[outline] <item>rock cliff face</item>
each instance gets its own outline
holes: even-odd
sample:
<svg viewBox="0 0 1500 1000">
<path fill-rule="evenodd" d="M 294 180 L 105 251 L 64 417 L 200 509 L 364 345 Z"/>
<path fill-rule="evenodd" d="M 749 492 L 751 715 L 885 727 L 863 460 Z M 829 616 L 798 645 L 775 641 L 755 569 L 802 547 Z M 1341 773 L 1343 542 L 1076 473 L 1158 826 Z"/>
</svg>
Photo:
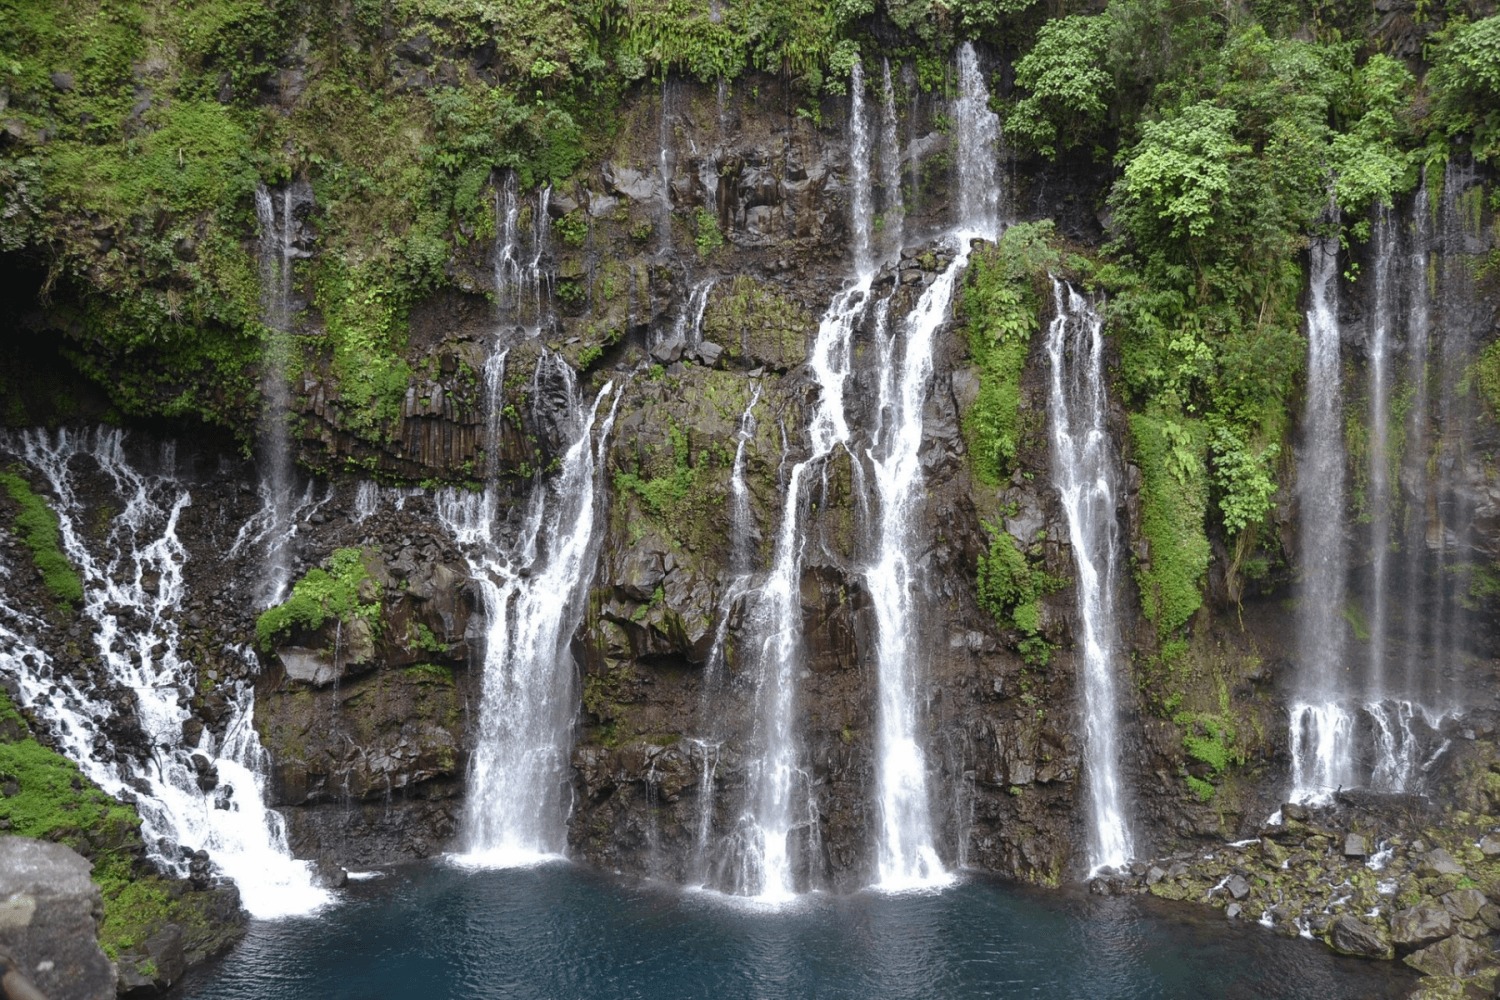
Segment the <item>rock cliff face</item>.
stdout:
<svg viewBox="0 0 1500 1000">
<path fill-rule="evenodd" d="M 817 389 L 807 362 L 821 313 L 849 277 L 850 145 L 833 101 L 825 125 L 764 109 L 789 103 L 769 77 L 721 91 L 678 83 L 626 103 L 618 140 L 568 186 L 528 200 L 516 239 L 538 248 L 532 300 L 502 316 L 482 294 L 501 272 L 505 235 L 446 265 L 473 291 L 443 293 L 413 307 L 406 395 L 380 435 L 358 425 L 316 349 L 295 385 L 295 440 L 302 465 L 318 474 L 295 513 L 294 567 L 300 575 L 338 550 L 358 550 L 366 575 L 358 594 L 376 613 L 284 630 L 257 652 L 255 725 L 271 755 L 270 803 L 285 815 L 293 852 L 352 869 L 461 847 L 465 779 L 483 682 L 484 609 L 477 584 L 436 512 L 432 483 L 498 484 L 502 532 L 518 533 L 529 487 L 552 471 L 563 444 L 545 387 L 528 381 L 541 351 L 557 352 L 594 391 L 613 378 L 621 394 L 602 476 L 609 486 L 598 559 L 570 647 L 579 675 L 568 849 L 602 867 L 687 882 L 716 881 L 716 842 L 735 826 L 748 790 L 757 727 L 752 644 L 759 642 L 742 579 L 770 561 L 791 466 L 801 459 Z M 1047 359 L 1035 337 L 1021 369 L 1015 475 L 986 487 L 974 471 L 968 421 L 981 381 L 959 320 L 940 329 L 924 410 L 918 556 L 923 602 L 911 646 L 920 652 L 919 728 L 942 860 L 1049 884 L 1086 874 L 1075 570 L 1046 439 Z M 1162 639 L 1127 580 L 1118 690 L 1127 803 L 1143 858 L 1257 833 L 1285 796 L 1289 757 L 1285 702 L 1297 511 L 1283 487 L 1262 575 L 1237 579 L 1220 538 L 1206 583 L 1208 599 L 1181 639 Z M 845 889 L 870 882 L 875 859 L 876 625 L 867 576 L 871 562 L 870 480 L 860 446 L 880 420 L 875 370 L 884 329 L 873 310 L 855 333 L 848 415 L 856 445 L 829 460 L 802 513 L 799 646 L 805 655 L 794 722 L 815 808 L 800 843 L 802 885 Z M 247 671 L 223 646 L 252 641 L 255 556 L 238 538 L 261 508 L 253 466 L 209 455 L 176 464 L 194 488 L 183 522 L 190 599 L 180 611 L 203 678 L 240 679 Z M 913 93 L 898 154 L 908 202 L 875 239 L 885 261 L 872 286 L 894 318 L 905 314 L 948 262 L 950 147 L 936 101 Z M 1103 179 L 1086 165 L 1016 166 L 1005 193 L 1014 219 L 1054 218 L 1066 239 L 1097 244 L 1104 231 L 1092 212 Z M 1477 413 L 1439 458 L 1455 466 L 1455 502 L 1474 512 L 1465 561 L 1500 561 L 1500 490 L 1490 459 L 1497 437 L 1491 414 Z M 1035 647 L 983 607 L 975 584 L 996 535 L 1056 584 L 1038 596 Z M 1116 514 L 1135 569 L 1151 564 L 1128 414 L 1116 403 L 1108 420 L 1127 473 Z M 1406 908 L 1394 947 L 1404 951 L 1446 937 L 1444 914 L 1473 930 L 1489 911 L 1443 897 L 1444 911 Z M 1493 593 L 1474 611 L 1461 669 L 1476 690 L 1496 691 Z M 1495 332 L 1495 296 L 1481 290 L 1450 312 L 1435 336 L 1487 342 Z M 1432 743 L 1493 737 L 1489 694 L 1458 724 L 1441 719 Z M 122 690 L 105 752 L 150 754 Z M 1317 928 L 1344 950 L 1389 953 L 1385 937 L 1335 920 Z M 190 695 L 198 729 L 223 726 L 224 699 L 206 682 Z M 1133 877 L 1202 895 L 1183 857 Z M 317 206 L 303 187 L 291 204 L 306 253 L 316 255 Z M 1361 367 L 1370 325 L 1350 288 L 1344 337 Z M 1192 750 L 1219 722 L 1233 725 L 1233 752 L 1216 760 Z M 74 628 L 55 639 L 64 668 L 94 670 Z M 1461 755 L 1436 753 L 1425 781 L 1438 788 Z M 1267 834 L 1265 857 L 1305 847 Z M 501 384 L 486 385 L 487 364 L 507 351 Z M 307 313 L 296 331 L 317 344 L 320 317 Z M 1469 961 L 1466 952 L 1431 956 L 1447 970 Z M 1351 526 L 1348 548 L 1367 556 L 1368 541 Z M 1208 803 L 1187 778 L 1218 785 Z M 742 509 L 730 481 L 739 467 L 745 489 Z"/>
</svg>

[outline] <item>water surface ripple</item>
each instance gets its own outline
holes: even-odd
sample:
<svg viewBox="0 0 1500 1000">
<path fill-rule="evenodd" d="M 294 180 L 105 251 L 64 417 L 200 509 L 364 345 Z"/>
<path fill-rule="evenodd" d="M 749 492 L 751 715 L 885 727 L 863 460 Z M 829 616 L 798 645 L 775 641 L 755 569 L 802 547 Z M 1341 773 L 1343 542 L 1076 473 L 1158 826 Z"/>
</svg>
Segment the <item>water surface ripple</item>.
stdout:
<svg viewBox="0 0 1500 1000">
<path fill-rule="evenodd" d="M 1161 905 L 1150 899 L 1099 899 L 1076 892 L 1038 892 L 974 876 L 943 892 L 812 894 L 784 907 L 616 878 L 564 863 L 517 869 L 474 871 L 431 863 L 400 867 L 380 879 L 350 884 L 342 905 L 315 917 L 255 923 L 245 942 L 224 961 L 191 977 L 179 995 L 190 1000 L 389 1000 L 614 998 L 748 1000 L 820 998 L 1048 998 L 1052 1000 L 1291 1000 L 1366 1000 L 1404 995 L 1414 981 L 1396 966 L 1334 956 L 1318 943 L 1277 937 L 1258 927 L 1227 924 L 1217 911 Z"/>
</svg>

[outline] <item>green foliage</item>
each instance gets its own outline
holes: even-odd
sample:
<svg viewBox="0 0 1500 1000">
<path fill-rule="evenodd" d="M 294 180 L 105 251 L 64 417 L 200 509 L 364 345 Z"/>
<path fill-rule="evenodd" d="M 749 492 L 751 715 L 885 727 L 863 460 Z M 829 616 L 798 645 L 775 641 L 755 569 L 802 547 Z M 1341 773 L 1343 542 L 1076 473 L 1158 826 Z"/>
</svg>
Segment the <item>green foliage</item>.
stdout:
<svg viewBox="0 0 1500 1000">
<path fill-rule="evenodd" d="M 1500 14 L 1469 23 L 1459 20 L 1436 35 L 1431 57 L 1434 65 L 1426 81 L 1433 100 L 1432 115 L 1436 127 L 1449 137 L 1470 133 L 1474 139 L 1472 149 L 1477 159 L 1488 160 L 1500 152 Z"/>
<path fill-rule="evenodd" d="M 15 470 L 0 472 L 0 484 L 18 508 L 12 529 L 27 549 L 49 592 L 59 601 L 75 603 L 82 599 L 83 591 L 80 576 L 62 551 L 58 518 L 45 501 L 32 490 L 30 484 Z"/>
<path fill-rule="evenodd" d="M 452 669 L 446 666 L 436 665 L 429 663 L 419 663 L 404 669 L 404 674 L 421 683 L 436 683 L 450 686 L 456 683 Z"/>
<path fill-rule="evenodd" d="M 1280 453 L 1280 444 L 1272 441 L 1258 451 L 1248 448 L 1229 426 L 1221 424 L 1214 429 L 1210 444 L 1213 457 L 1213 475 L 1219 498 L 1218 504 L 1225 528 L 1232 534 L 1238 534 L 1255 525 L 1262 523 L 1272 507 L 1272 498 L 1278 487 L 1270 469 Z"/>
<path fill-rule="evenodd" d="M 25 723 L 5 692 L 0 689 L 0 793 L 0 820 L 6 821 L 8 834 L 58 841 L 89 855 L 102 851 L 119 850 L 138 838 L 139 818 L 131 807 L 121 804 L 83 777 L 74 762 L 45 747 L 26 733 Z"/>
<path fill-rule="evenodd" d="M 1467 372 L 1469 385 L 1477 387 L 1492 419 L 1500 420 L 1500 340 L 1487 345 Z"/>
<path fill-rule="evenodd" d="M 1220 715 L 1206 713 L 1181 713 L 1172 720 L 1187 729 L 1183 739 L 1183 747 L 1188 756 L 1209 766 L 1212 775 L 1222 774 L 1232 763 L 1243 763 L 1243 757 L 1232 750 L 1236 737 L 1234 728 Z"/>
<path fill-rule="evenodd" d="M 986 523 L 985 527 L 990 536 L 989 551 L 980 555 L 978 563 L 977 596 L 981 607 L 990 614 L 1001 628 L 1022 633 L 1018 645 L 1027 661 L 1039 666 L 1044 666 L 1050 657 L 1051 645 L 1040 636 L 1040 600 L 1066 585 L 1066 581 L 1050 576 L 1040 565 L 1034 566 L 1014 538 L 998 525 Z"/>
<path fill-rule="evenodd" d="M 617 471 L 614 478 L 616 492 L 631 492 L 641 499 L 648 511 L 654 516 L 662 517 L 689 498 L 697 483 L 697 470 L 690 465 L 690 449 L 686 433 L 673 424 L 668 428 L 673 459 L 671 472 L 667 475 L 645 478 L 636 472 Z"/>
<path fill-rule="evenodd" d="M 1117 203 L 1135 225 L 1173 241 L 1202 239 L 1220 213 L 1231 188 L 1229 159 L 1249 149 L 1233 141 L 1237 117 L 1235 111 L 1206 101 L 1190 105 L 1172 118 L 1141 123 L 1141 139 L 1126 157 L 1122 180 L 1115 190 Z"/>
<path fill-rule="evenodd" d="M 1107 16 L 1073 15 L 1045 22 L 1038 31 L 1033 49 L 1015 63 L 1015 83 L 1030 92 L 1014 104 L 1005 121 L 1007 135 L 1014 141 L 1049 157 L 1077 146 L 1093 136 L 1104 123 L 1115 82 L 1104 59 L 1112 27 Z"/>
<path fill-rule="evenodd" d="M 1216 792 L 1215 787 L 1209 782 L 1191 775 L 1187 775 L 1185 780 L 1190 790 L 1198 797 L 1200 801 L 1205 803 L 1211 800 Z"/>
<path fill-rule="evenodd" d="M 1210 546 L 1203 529 L 1208 490 L 1204 456 L 1206 441 L 1201 421 L 1176 421 L 1159 416 L 1133 414 L 1129 420 L 1135 460 L 1141 471 L 1142 530 L 1149 544 L 1149 560 L 1136 566 L 1136 576 L 1146 617 L 1155 624 L 1159 636 L 1166 639 L 1182 627 L 1202 603 L 1202 583 L 1210 557 Z"/>
<path fill-rule="evenodd" d="M 1020 379 L 1029 349 L 1029 340 L 1037 325 L 1047 272 L 1058 264 L 1061 256 L 1054 247 L 1051 220 L 1010 226 L 996 246 L 979 248 L 971 256 L 960 308 L 970 355 L 980 373 L 980 394 L 964 416 L 964 429 L 975 474 L 982 484 L 995 486 L 1012 471 L 1021 437 Z"/>
<path fill-rule="evenodd" d="M 277 637 L 294 629 L 309 630 L 319 628 L 328 620 L 338 618 L 349 624 L 357 616 L 374 624 L 380 612 L 380 583 L 370 574 L 364 550 L 356 548 L 342 548 L 334 551 L 328 559 L 328 569 L 314 568 L 295 584 L 288 600 L 263 612 L 256 622 L 257 645 L 264 651 L 269 651 Z M 361 589 L 373 594 L 373 598 L 362 598 Z"/>
<path fill-rule="evenodd" d="M 449 647 L 437 639 L 434 633 L 425 624 L 417 623 L 414 627 L 415 638 L 411 643 L 410 648 L 424 652 L 446 655 L 449 651 Z"/>
<path fill-rule="evenodd" d="M 712 212 L 700 206 L 695 209 L 693 217 L 694 243 L 700 256 L 708 256 L 724 245 L 724 238 L 719 226 L 717 216 Z"/>
<path fill-rule="evenodd" d="M 581 210 L 576 210 L 553 221 L 553 226 L 559 234 L 564 244 L 575 247 L 584 245 L 588 234 L 588 225 L 587 218 Z"/>
</svg>

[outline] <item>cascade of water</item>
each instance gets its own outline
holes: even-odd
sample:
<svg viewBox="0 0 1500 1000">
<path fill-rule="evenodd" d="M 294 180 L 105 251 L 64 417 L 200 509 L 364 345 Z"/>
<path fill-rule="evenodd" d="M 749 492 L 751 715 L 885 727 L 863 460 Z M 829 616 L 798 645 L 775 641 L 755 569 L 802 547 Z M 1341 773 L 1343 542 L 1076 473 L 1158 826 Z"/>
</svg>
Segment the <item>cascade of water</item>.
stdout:
<svg viewBox="0 0 1500 1000">
<path fill-rule="evenodd" d="M 700 718 L 717 719 L 711 708 L 711 698 L 719 691 L 725 665 L 725 648 L 733 607 L 745 594 L 751 578 L 751 552 L 754 535 L 749 493 L 744 474 L 746 445 L 756 434 L 754 410 L 760 399 L 762 385 L 757 382 L 740 420 L 730 482 L 731 580 L 719 605 L 719 620 L 705 668 L 705 674 L 701 689 Z M 702 884 L 707 884 L 711 876 L 709 846 L 714 808 L 713 779 L 716 772 L 721 742 L 694 740 L 704 754 L 704 768 L 700 786 L 698 805 L 699 814 L 695 850 L 696 865 Z M 714 768 L 710 769 L 708 757 L 711 749 Z M 717 736 L 718 728 L 715 722 L 711 731 Z"/>
<path fill-rule="evenodd" d="M 514 320 L 519 312 L 519 299 L 527 292 L 519 255 L 520 201 L 517 191 L 518 182 L 514 173 L 507 170 L 495 191 L 496 236 L 493 267 L 497 311 L 502 318 Z"/>
<path fill-rule="evenodd" d="M 182 653 L 176 615 L 187 595 L 182 569 L 190 554 L 177 535 L 180 513 L 191 504 L 191 493 L 172 477 L 173 455 L 169 446 L 162 455 L 163 474 L 147 476 L 125 458 L 123 431 L 112 429 L 88 433 L 61 431 L 54 436 L 32 431 L 15 440 L 13 449 L 46 478 L 55 497 L 63 548 L 86 584 L 80 615 L 93 623 L 95 647 L 108 679 L 99 688 L 53 665 L 40 650 L 24 648 L 7 626 L 9 652 L 0 652 L 0 669 L 18 682 L 21 702 L 47 721 L 63 751 L 97 784 L 112 795 L 132 795 L 142 820 L 142 837 L 156 862 L 184 876 L 188 870 L 178 846 L 207 850 L 222 871 L 237 883 L 246 909 L 258 917 L 272 917 L 309 912 L 329 901 L 327 891 L 314 887 L 309 866 L 290 857 L 282 818 L 262 804 L 268 764 L 253 727 L 253 689 L 248 683 L 236 682 L 228 693 L 229 710 L 222 740 L 206 727 L 193 745 L 184 738 L 186 695 L 197 684 L 197 670 Z M 79 474 L 90 462 L 111 481 L 122 512 L 113 517 L 97 552 L 89 547 Z M 151 759 L 139 762 L 113 750 L 99 725 L 120 711 L 101 687 L 132 691 L 135 717 L 151 747 Z M 219 774 L 218 784 L 205 792 L 193 756 L 202 755 Z M 0 605 L 0 613 L 16 628 L 47 627 Z M 253 664 L 249 651 L 232 650 Z"/>
<path fill-rule="evenodd" d="M 671 342 L 680 344 L 686 347 L 694 347 L 702 343 L 702 325 L 710 294 L 717 281 L 713 277 L 699 282 L 692 287 L 682 309 L 674 322 Z"/>
<path fill-rule="evenodd" d="M 958 58 L 958 97 L 953 106 L 953 130 L 958 140 L 957 170 L 959 193 L 958 217 L 961 225 L 981 234 L 994 235 L 1000 231 L 1000 187 L 997 176 L 1000 134 L 999 116 L 989 110 L 989 93 L 972 43 L 966 42 L 960 48 Z"/>
<path fill-rule="evenodd" d="M 1412 391 L 1406 433 L 1407 437 L 1401 479 L 1408 509 L 1403 538 L 1403 608 L 1405 624 L 1403 635 L 1406 645 L 1403 691 L 1422 692 L 1424 626 L 1427 620 L 1423 579 L 1426 558 L 1430 495 L 1428 459 L 1431 452 L 1430 425 L 1429 361 L 1431 322 L 1431 291 L 1428 272 L 1431 231 L 1429 198 L 1425 174 L 1412 209 L 1411 252 L 1407 263 L 1414 282 L 1407 312 L 1407 375 Z"/>
<path fill-rule="evenodd" d="M 378 508 L 380 488 L 376 482 L 364 480 L 357 483 L 354 501 L 354 523 L 361 523 L 374 514 Z"/>
<path fill-rule="evenodd" d="M 1338 297 L 1338 239 L 1316 239 L 1311 249 L 1311 303 L 1307 314 L 1308 362 L 1303 440 L 1296 490 L 1300 516 L 1302 577 L 1297 619 L 1299 665 L 1290 721 L 1293 765 L 1291 802 L 1323 802 L 1340 787 L 1354 786 L 1353 718 L 1345 702 L 1343 653 L 1345 577 L 1343 537 L 1345 487 Z"/>
<path fill-rule="evenodd" d="M 531 246 L 523 249 L 522 218 L 523 199 L 519 196 L 515 173 L 507 170 L 495 190 L 496 233 L 493 260 L 496 311 L 501 323 L 520 325 L 532 331 L 540 330 L 549 325 L 550 277 L 545 268 L 545 258 L 548 248 L 550 185 L 541 189 L 530 214 Z"/>
<path fill-rule="evenodd" d="M 870 145 L 864 94 L 865 86 L 862 63 L 856 60 L 851 71 L 850 152 L 850 226 L 853 238 L 854 256 L 856 272 L 862 275 L 872 270 L 871 239 L 874 215 L 870 172 Z"/>
<path fill-rule="evenodd" d="M 999 235 L 998 193 L 974 187 L 995 184 L 994 151 L 999 134 L 998 117 L 987 110 L 988 94 L 971 45 L 959 53 L 960 91 L 953 116 L 960 155 L 958 166 L 960 215 L 954 259 L 924 292 L 899 327 L 905 346 L 898 365 L 895 343 L 884 336 L 884 313 L 880 313 L 880 421 L 868 453 L 880 502 L 877 557 L 865 575 L 879 627 L 877 782 L 881 816 L 877 864 L 880 887 L 894 888 L 941 883 L 949 878 L 933 846 L 924 752 L 918 740 L 916 695 L 921 689 L 920 651 L 916 642 L 918 581 L 914 579 L 912 545 L 924 492 L 919 454 L 935 334 L 947 320 L 959 276 L 967 265 L 973 237 L 995 238 Z M 894 107 L 887 66 L 883 82 L 890 109 L 881 164 L 894 162 Z"/>
<path fill-rule="evenodd" d="M 1479 464 L 1477 456 L 1469 454 L 1477 394 L 1466 388 L 1475 356 L 1471 330 L 1479 323 L 1475 311 L 1475 286 L 1469 242 L 1479 225 L 1478 212 L 1467 211 L 1477 180 L 1473 163 L 1460 164 L 1450 160 L 1446 165 L 1437 222 L 1440 251 L 1433 299 L 1441 304 L 1443 323 L 1435 371 L 1440 392 L 1436 406 L 1442 438 L 1436 443 L 1431 520 L 1428 525 L 1426 548 L 1437 556 L 1430 584 L 1438 600 L 1428 615 L 1434 629 L 1424 676 L 1420 679 L 1428 705 L 1463 710 L 1462 671 L 1471 627 L 1466 606 L 1474 600 L 1466 591 L 1476 557 L 1474 531 L 1476 495 L 1468 481 L 1479 476 L 1467 467 Z"/>
<path fill-rule="evenodd" d="M 836 295 L 821 320 L 808 364 L 820 389 L 818 407 L 808 427 L 809 453 L 790 470 L 772 565 L 751 614 L 751 627 L 762 639 L 758 652 L 759 758 L 752 767 L 751 790 L 729 845 L 729 880 L 734 892 L 772 901 L 787 899 L 797 890 L 788 838 L 800 827 L 815 831 L 817 820 L 808 775 L 798 764 L 798 745 L 792 729 L 797 672 L 800 668 L 802 536 L 800 526 L 802 487 L 810 469 L 821 465 L 837 447 L 846 447 L 851 435 L 842 399 L 852 363 L 852 333 L 869 307 L 874 271 L 870 245 L 873 217 L 870 183 L 870 146 L 865 109 L 863 68 L 857 61 L 851 75 L 850 229 L 853 235 L 857 280 Z"/>
<path fill-rule="evenodd" d="M 1370 411 L 1369 482 L 1366 494 L 1371 523 L 1371 572 L 1368 622 L 1370 638 L 1366 696 L 1377 703 L 1385 695 L 1386 639 L 1387 628 L 1386 597 L 1391 529 L 1391 499 L 1388 446 L 1390 395 L 1388 364 L 1395 306 L 1395 287 L 1391 272 L 1396 240 L 1395 224 L 1388 209 L 1382 205 L 1374 232 L 1374 312 L 1369 350 L 1369 393 Z"/>
<path fill-rule="evenodd" d="M 809 471 L 850 439 L 842 398 L 850 370 L 852 332 L 867 308 L 874 273 L 866 273 L 836 295 L 822 319 L 808 364 L 820 389 L 818 407 L 808 427 L 809 456 L 791 467 L 771 568 L 750 614 L 752 634 L 763 637 L 757 652 L 759 716 L 757 738 L 761 755 L 751 767 L 750 793 L 729 845 L 729 880 L 734 893 L 775 901 L 790 898 L 797 888 L 787 841 L 794 829 L 816 825 L 816 812 L 810 800 L 810 779 L 798 762 L 798 746 L 792 728 L 795 705 L 795 679 L 800 668 L 802 535 L 800 528 L 803 483 Z"/>
<path fill-rule="evenodd" d="M 567 652 L 567 641 L 580 616 L 584 582 L 597 554 L 597 477 L 619 401 L 618 395 L 595 435 L 594 424 L 600 402 L 613 391 L 609 383 L 586 408 L 572 368 L 550 352 L 538 359 L 531 399 L 567 398 L 570 442 L 557 475 L 534 485 L 518 541 L 507 546 L 495 534 L 496 487 L 493 483 L 481 494 L 450 490 L 436 496 L 438 515 L 458 543 L 483 594 L 488 620 L 484 650 L 483 691 L 465 815 L 468 855 L 479 864 L 515 865 L 559 855 L 564 851 L 569 740 L 574 709 L 574 670 Z"/>
<path fill-rule="evenodd" d="M 915 633 L 919 616 L 914 605 L 921 587 L 915 578 L 911 543 L 918 535 L 919 515 L 924 495 L 920 457 L 925 400 L 932 371 L 933 340 L 947 318 L 955 287 L 969 256 L 969 240 L 962 238 L 955 259 L 924 292 L 903 324 L 905 350 L 898 367 L 893 357 L 894 345 L 882 345 L 881 433 L 868 453 L 880 502 L 877 558 L 865 574 L 878 624 L 878 684 L 877 783 L 881 817 L 877 863 L 879 887 L 894 889 L 939 884 L 949 879 L 933 845 L 924 753 L 918 739 L 916 695 L 921 689 L 920 653 Z"/>
<path fill-rule="evenodd" d="M 670 128 L 669 113 L 670 79 L 668 75 L 663 75 L 660 104 L 658 167 L 661 186 L 661 203 L 658 208 L 657 228 L 659 232 L 659 247 L 662 252 L 670 251 L 672 243 L 671 222 L 672 191 L 671 187 L 672 167 L 670 156 Z"/>
<path fill-rule="evenodd" d="M 886 246 L 896 248 L 902 247 L 904 212 L 901 193 L 902 170 L 895 97 L 889 59 L 882 59 L 880 177 L 884 195 L 882 213 L 883 226 L 882 231 Z"/>
<path fill-rule="evenodd" d="M 292 268 L 296 253 L 293 241 L 294 217 L 291 184 L 284 188 L 279 218 L 270 193 L 262 183 L 255 190 L 255 207 L 260 234 L 258 252 L 260 267 L 262 320 L 268 331 L 262 354 L 262 385 L 263 402 L 260 425 L 262 488 L 267 494 L 273 521 L 272 530 L 267 534 L 265 590 L 259 597 L 267 606 L 280 602 L 291 577 L 291 560 L 286 541 L 290 536 L 290 508 L 294 474 L 289 421 L 292 398 L 286 375 L 287 356 L 290 350 Z"/>
<path fill-rule="evenodd" d="M 1104 379 L 1102 318 L 1087 300 L 1070 286 L 1053 278 L 1055 315 L 1047 330 L 1046 347 L 1051 369 L 1048 411 L 1053 457 L 1053 479 L 1067 517 L 1070 544 L 1077 573 L 1076 590 L 1081 631 L 1077 645 L 1082 651 L 1082 698 L 1085 721 L 1084 756 L 1092 825 L 1090 860 L 1092 869 L 1121 866 L 1130 860 L 1133 849 L 1118 771 L 1119 751 L 1114 675 L 1118 646 L 1118 626 L 1115 613 L 1119 543 L 1116 504 L 1120 493 L 1107 421 L 1108 409 Z"/>
</svg>

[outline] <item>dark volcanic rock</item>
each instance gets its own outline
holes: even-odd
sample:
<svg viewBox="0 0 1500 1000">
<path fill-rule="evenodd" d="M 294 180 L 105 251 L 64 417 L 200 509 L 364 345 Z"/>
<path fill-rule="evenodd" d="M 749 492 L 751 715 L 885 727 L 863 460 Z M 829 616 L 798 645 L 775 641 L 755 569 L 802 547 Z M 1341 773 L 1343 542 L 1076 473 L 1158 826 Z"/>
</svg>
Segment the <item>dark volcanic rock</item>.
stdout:
<svg viewBox="0 0 1500 1000">
<path fill-rule="evenodd" d="M 90 879 L 91 863 L 64 845 L 18 837 L 0 836 L 0 957 L 9 956 L 16 968 L 51 1000 L 110 1000 L 116 993 L 115 969 L 97 944 L 98 925 L 103 916 L 103 903 L 99 888 Z"/>
<path fill-rule="evenodd" d="M 1391 958 L 1391 946 L 1388 936 L 1380 929 L 1346 914 L 1334 920 L 1329 929 L 1327 937 L 1329 943 L 1335 950 L 1348 954 L 1371 958 Z"/>
</svg>

